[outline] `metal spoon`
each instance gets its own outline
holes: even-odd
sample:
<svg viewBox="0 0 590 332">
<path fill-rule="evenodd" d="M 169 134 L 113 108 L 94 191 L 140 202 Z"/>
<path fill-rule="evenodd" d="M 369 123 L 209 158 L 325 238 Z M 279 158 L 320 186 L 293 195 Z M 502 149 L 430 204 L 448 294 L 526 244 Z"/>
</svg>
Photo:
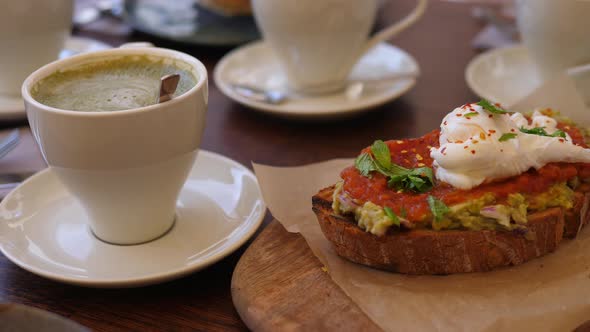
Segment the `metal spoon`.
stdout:
<svg viewBox="0 0 590 332">
<path fill-rule="evenodd" d="M 161 103 L 172 99 L 173 95 L 176 91 L 180 78 L 180 74 L 172 74 L 161 77 L 160 84 L 159 94 L 158 98 L 157 103 Z"/>
<path fill-rule="evenodd" d="M 265 90 L 261 88 L 248 85 L 244 84 L 231 84 L 231 87 L 239 94 L 247 98 L 260 102 L 271 104 L 280 104 L 284 102 L 287 98 L 287 93 L 277 90 Z"/>
<path fill-rule="evenodd" d="M 2 158 L 16 147 L 20 141 L 20 134 L 18 129 L 14 129 L 14 130 L 10 132 L 8 136 L 1 141 L 0 142 L 0 158 Z"/>
<path fill-rule="evenodd" d="M 271 104 L 281 104 L 289 99 L 289 94 L 283 91 L 266 89 L 248 84 L 230 83 L 231 88 L 240 95 L 255 101 Z M 350 99 L 355 99 L 361 96 L 364 89 L 365 85 L 386 82 L 391 80 L 407 78 L 414 78 L 418 76 L 419 72 L 410 72 L 408 73 L 399 73 L 376 78 L 358 79 L 352 79 L 351 81 L 345 89 L 344 94 Z"/>
</svg>

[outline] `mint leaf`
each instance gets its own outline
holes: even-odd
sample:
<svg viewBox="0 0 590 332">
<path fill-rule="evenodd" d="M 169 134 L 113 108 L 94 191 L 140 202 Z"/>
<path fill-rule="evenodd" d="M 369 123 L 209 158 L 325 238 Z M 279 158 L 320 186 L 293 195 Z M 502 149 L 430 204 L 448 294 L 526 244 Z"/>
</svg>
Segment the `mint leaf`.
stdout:
<svg viewBox="0 0 590 332">
<path fill-rule="evenodd" d="M 389 147 L 382 140 L 377 140 L 371 147 L 372 154 L 364 153 L 358 156 L 355 162 L 355 166 L 363 176 L 368 177 L 371 171 L 376 171 L 388 178 L 388 187 L 400 190 L 419 192 L 424 192 L 430 190 L 434 184 L 432 168 L 426 167 L 411 169 L 406 168 L 391 162 L 391 157 Z"/>
<path fill-rule="evenodd" d="M 363 153 L 356 158 L 355 162 L 355 166 L 363 176 L 368 177 L 370 172 L 375 170 L 373 160 L 369 154 L 365 153 Z"/>
<path fill-rule="evenodd" d="M 477 112 L 470 112 L 466 114 L 463 116 L 467 118 L 479 115 L 479 113 Z"/>
<path fill-rule="evenodd" d="M 395 171 L 392 170 L 389 174 L 388 186 L 400 190 L 418 192 L 425 192 L 430 190 L 434 184 L 432 168 L 424 167 L 412 169 L 409 169 L 396 165 L 397 167 Z"/>
<path fill-rule="evenodd" d="M 500 142 L 509 141 L 507 140 L 513 139 L 517 137 L 517 134 L 515 133 L 504 133 L 499 139 Z"/>
<path fill-rule="evenodd" d="M 445 203 L 441 201 L 430 195 L 429 195 L 427 199 L 429 206 L 430 209 L 433 215 L 436 222 L 441 221 L 444 217 L 450 210 L 446 205 Z"/>
<path fill-rule="evenodd" d="M 396 216 L 392 209 L 386 206 L 383 208 L 386 215 L 392 220 L 395 225 L 400 226 L 400 221 L 397 215 Z"/>
<path fill-rule="evenodd" d="M 559 137 L 566 138 L 566 133 L 563 131 L 559 129 L 557 130 L 552 134 L 550 135 L 553 137 Z"/>
<path fill-rule="evenodd" d="M 488 101 L 484 99 L 483 99 L 476 104 L 480 106 L 483 108 L 487 111 L 494 114 L 506 114 L 510 112 L 496 106 Z"/>
<path fill-rule="evenodd" d="M 559 129 L 557 130 L 552 134 L 548 134 L 545 129 L 545 127 L 537 127 L 529 129 L 522 127 L 519 130 L 524 133 L 542 136 L 553 137 L 559 137 L 566 138 L 566 133 Z"/>
<path fill-rule="evenodd" d="M 388 169 L 391 167 L 391 157 L 389 148 L 386 143 L 381 140 L 376 140 L 371 147 L 371 151 L 376 160 L 383 168 Z"/>
</svg>

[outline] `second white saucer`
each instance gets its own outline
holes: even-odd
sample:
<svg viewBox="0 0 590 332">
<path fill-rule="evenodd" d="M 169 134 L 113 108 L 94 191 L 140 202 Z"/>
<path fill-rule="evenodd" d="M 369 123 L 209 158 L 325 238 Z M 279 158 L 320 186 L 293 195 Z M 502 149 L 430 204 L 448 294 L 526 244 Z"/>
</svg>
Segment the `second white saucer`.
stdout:
<svg viewBox="0 0 590 332">
<path fill-rule="evenodd" d="M 180 277 L 206 267 L 235 251 L 254 233 L 261 223 L 266 211 L 255 176 L 249 169 L 230 159 L 217 154 L 201 150 L 177 201 L 177 215 L 173 228 L 159 239 L 143 244 L 124 246 L 105 243 L 93 236 L 87 225 L 87 216 L 78 202 L 61 184 L 50 168 L 31 177 L 8 195 L 0 204 L 0 249 L 7 258 L 24 269 L 41 276 L 62 282 L 93 287 L 133 287 L 156 283 Z"/>
<path fill-rule="evenodd" d="M 304 96 L 290 93 L 289 100 L 280 104 L 270 104 L 252 100 L 238 93 L 232 88 L 232 84 L 244 84 L 270 90 L 288 91 L 286 78 L 274 54 L 266 43 L 258 41 L 241 47 L 227 54 L 216 66 L 213 77 L 218 88 L 227 96 L 237 102 L 252 108 L 265 112 L 285 117 L 300 118 L 316 118 L 341 117 L 372 108 L 392 100 L 402 95 L 415 85 L 416 77 L 407 77 L 368 83 L 362 86 L 362 93 L 352 96 L 343 92 L 333 94 L 317 96 Z M 350 76 L 351 82 L 362 80 L 375 80 L 383 77 L 413 73 L 417 75 L 419 71 L 419 66 L 413 57 L 404 51 L 389 44 L 382 43 L 364 55 L 353 69 Z"/>
<path fill-rule="evenodd" d="M 506 47 L 490 50 L 475 57 L 466 67 L 465 76 L 468 85 L 474 93 L 485 99 L 505 105 L 512 105 L 520 99 L 525 97 L 537 88 L 541 83 L 527 50 L 524 46 L 520 45 Z"/>
</svg>

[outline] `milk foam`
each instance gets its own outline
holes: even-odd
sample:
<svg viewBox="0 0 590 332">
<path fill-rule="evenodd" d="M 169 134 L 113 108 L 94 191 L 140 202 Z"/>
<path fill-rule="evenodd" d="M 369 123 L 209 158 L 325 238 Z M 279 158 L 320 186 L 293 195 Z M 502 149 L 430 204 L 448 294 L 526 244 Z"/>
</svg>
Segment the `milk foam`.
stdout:
<svg viewBox="0 0 590 332">
<path fill-rule="evenodd" d="M 69 70 L 56 72 L 38 82 L 31 91 L 32 96 L 39 102 L 46 105 L 64 110 L 101 112 L 102 111 L 114 111 L 130 109 L 156 104 L 159 93 L 160 78 L 165 75 L 176 73 L 180 74 L 181 78 L 174 97 L 179 96 L 193 87 L 196 83 L 196 79 L 193 74 L 168 60 L 161 60 L 151 59 L 144 56 L 125 56 L 120 58 L 86 65 Z"/>
</svg>

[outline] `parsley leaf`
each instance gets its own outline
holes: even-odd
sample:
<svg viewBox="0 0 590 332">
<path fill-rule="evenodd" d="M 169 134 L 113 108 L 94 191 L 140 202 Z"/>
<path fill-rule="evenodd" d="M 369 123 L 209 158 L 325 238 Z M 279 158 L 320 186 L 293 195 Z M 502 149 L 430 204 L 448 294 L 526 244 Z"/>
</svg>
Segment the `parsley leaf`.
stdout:
<svg viewBox="0 0 590 332">
<path fill-rule="evenodd" d="M 389 147 L 381 140 L 376 140 L 371 147 L 371 151 L 373 154 L 376 160 L 383 168 L 388 169 L 391 167 L 391 157 Z"/>
<path fill-rule="evenodd" d="M 356 158 L 355 162 L 355 166 L 363 176 L 367 177 L 371 171 L 374 171 L 375 169 L 372 158 L 369 154 L 365 153 L 363 153 Z"/>
<path fill-rule="evenodd" d="M 388 181 L 388 186 L 390 187 L 417 192 L 424 192 L 429 191 L 432 187 L 434 182 L 432 169 L 428 167 L 420 167 L 422 168 L 408 169 L 404 168 L 395 172 L 391 172 L 390 178 Z"/>
<path fill-rule="evenodd" d="M 392 220 L 394 225 L 400 226 L 400 221 L 397 215 L 396 216 L 392 209 L 386 206 L 383 208 L 386 215 Z"/>
<path fill-rule="evenodd" d="M 501 108 L 496 106 L 488 101 L 484 99 L 483 99 L 476 104 L 482 107 L 487 111 L 494 114 L 505 114 L 509 113 L 509 112 Z"/>
<path fill-rule="evenodd" d="M 471 117 L 479 115 L 479 113 L 477 112 L 471 112 L 464 114 L 464 117 L 468 118 Z"/>
<path fill-rule="evenodd" d="M 441 201 L 430 195 L 429 195 L 427 199 L 430 209 L 433 215 L 436 222 L 441 221 L 444 217 L 450 210 L 446 205 L 445 203 Z"/>
<path fill-rule="evenodd" d="M 417 192 L 424 192 L 430 190 L 433 186 L 434 182 L 432 169 L 428 167 L 423 167 L 412 169 L 406 168 L 391 162 L 391 157 L 389 147 L 383 141 L 377 140 L 371 147 L 371 151 L 373 155 L 366 153 L 359 155 L 355 161 L 355 166 L 364 177 L 369 177 L 371 171 L 376 171 L 382 174 L 388 178 L 388 186 L 401 190 L 405 190 Z"/>
<path fill-rule="evenodd" d="M 548 134 L 545 130 L 545 127 L 537 127 L 529 129 L 522 127 L 521 126 L 520 131 L 524 133 L 542 136 L 553 137 L 559 137 L 566 138 L 566 133 L 559 129 L 557 130 L 552 134 Z"/>
<path fill-rule="evenodd" d="M 509 141 L 507 140 L 513 139 L 517 137 L 517 134 L 515 133 L 504 133 L 499 139 L 500 142 Z"/>
</svg>

